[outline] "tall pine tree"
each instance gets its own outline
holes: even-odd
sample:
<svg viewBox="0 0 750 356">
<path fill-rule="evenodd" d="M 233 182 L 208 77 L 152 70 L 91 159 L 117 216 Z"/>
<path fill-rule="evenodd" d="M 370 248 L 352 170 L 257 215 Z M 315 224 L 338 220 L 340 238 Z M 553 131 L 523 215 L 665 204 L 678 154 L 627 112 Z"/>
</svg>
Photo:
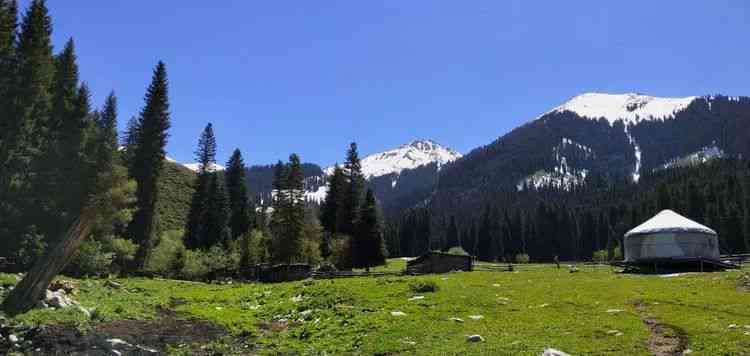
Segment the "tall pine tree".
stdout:
<svg viewBox="0 0 750 356">
<path fill-rule="evenodd" d="M 277 168 L 279 178 L 283 180 L 283 184 L 277 183 L 277 191 L 275 199 L 276 204 L 273 213 L 274 225 L 271 254 L 275 263 L 291 263 L 300 253 L 304 231 L 305 217 L 304 180 L 300 159 L 296 154 L 291 154 L 289 160 L 288 169 Z"/>
<path fill-rule="evenodd" d="M 362 202 L 364 185 L 364 178 L 361 169 L 361 163 L 356 143 L 352 142 L 347 152 L 347 158 L 345 164 L 345 173 L 347 180 L 347 185 L 343 201 L 342 212 L 342 223 L 339 228 L 342 233 L 350 236 L 356 233 L 356 225 L 360 215 L 360 210 Z"/>
<path fill-rule="evenodd" d="M 331 236 L 335 236 L 339 231 L 339 227 L 342 213 L 343 203 L 346 186 L 346 179 L 340 166 L 336 163 L 332 174 L 328 180 L 328 188 L 326 196 L 321 208 L 321 214 L 320 219 L 324 232 Z"/>
<path fill-rule="evenodd" d="M 145 96 L 145 105 L 140 114 L 138 142 L 134 155 L 133 170 L 132 174 L 137 183 L 136 197 L 137 201 L 134 217 L 129 227 L 129 234 L 139 245 L 133 267 L 135 269 L 143 268 L 150 255 L 154 243 L 156 212 L 156 204 L 158 200 L 158 184 L 162 171 L 170 122 L 167 74 L 165 64 L 160 61 L 154 70 L 152 81 Z"/>
<path fill-rule="evenodd" d="M 212 191 L 212 181 L 214 174 L 210 168 L 215 166 L 216 142 L 211 123 L 208 123 L 201 134 L 195 154 L 198 162 L 197 183 L 191 202 L 191 204 L 186 223 L 186 228 L 185 243 L 188 248 L 204 248 L 210 245 L 209 241 L 216 239 L 212 236 L 209 237 L 206 231 L 209 217 L 210 206 L 210 202 Z"/>
<path fill-rule="evenodd" d="M 220 181 L 218 174 L 214 173 L 210 173 L 210 180 L 209 195 L 207 204 L 206 219 L 204 232 L 205 246 L 207 248 L 222 244 L 226 247 L 231 237 L 231 231 L 229 227 L 230 217 L 230 211 L 228 198 L 224 187 L 224 183 Z"/>
<path fill-rule="evenodd" d="M 247 195 L 246 176 L 246 169 L 242 155 L 239 149 L 235 149 L 227 164 L 225 173 L 227 190 L 228 191 L 230 210 L 230 225 L 232 233 L 232 239 L 236 239 L 246 233 L 251 227 L 251 221 L 252 209 Z"/>
<path fill-rule="evenodd" d="M 369 272 L 370 267 L 378 266 L 385 264 L 387 254 L 385 248 L 383 233 L 383 228 L 380 214 L 374 194 L 371 189 L 367 189 L 365 199 L 361 211 L 361 217 L 358 221 L 357 228 L 357 232 L 352 240 L 351 246 L 352 250 L 354 267 L 360 268 L 364 268 Z"/>
<path fill-rule="evenodd" d="M 49 197 L 42 194 L 36 194 L 33 185 L 33 163 L 38 161 L 48 142 L 51 89 L 54 72 L 51 39 L 51 22 L 44 0 L 33 0 L 29 6 L 21 22 L 17 46 L 14 50 L 8 46 L 8 41 L 13 42 L 16 2 L 2 2 L 0 17 L 1 34 L 3 45 L 0 49 L 9 56 L 3 58 L 3 71 L 9 71 L 12 76 L 1 78 L 4 92 L 1 99 L 3 106 L 0 121 L 0 179 L 0 213 L 4 217 L 0 223 L 0 239 L 8 241 L 8 246 L 13 250 L 18 244 L 18 237 L 36 229 L 33 225 L 40 222 L 45 222 L 49 204 Z"/>
</svg>

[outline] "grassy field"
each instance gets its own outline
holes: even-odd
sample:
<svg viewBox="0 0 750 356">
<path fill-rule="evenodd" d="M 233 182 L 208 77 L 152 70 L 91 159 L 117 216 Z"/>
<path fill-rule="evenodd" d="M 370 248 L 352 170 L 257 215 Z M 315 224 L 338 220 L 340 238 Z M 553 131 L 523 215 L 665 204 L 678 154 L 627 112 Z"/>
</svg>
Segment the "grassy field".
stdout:
<svg viewBox="0 0 750 356">
<path fill-rule="evenodd" d="M 317 354 L 454 354 L 539 355 L 545 347 L 552 347 L 576 355 L 648 355 L 649 327 L 643 322 L 646 317 L 654 318 L 684 338 L 693 355 L 750 355 L 750 293 L 737 290 L 738 271 L 705 274 L 693 273 L 670 277 L 615 274 L 609 267 L 584 267 L 576 274 L 549 266 L 528 265 L 511 272 L 478 272 L 412 277 L 357 278 L 272 284 L 242 284 L 220 285 L 153 279 L 119 279 L 122 289 L 105 288 L 103 280 L 80 280 L 77 298 L 84 307 L 95 309 L 91 319 L 76 311 L 35 310 L 15 318 L 16 322 L 33 325 L 63 323 L 85 330 L 117 320 L 159 320 L 168 309 L 180 318 L 206 320 L 225 328 L 228 336 L 207 347 L 220 350 L 229 343 L 249 344 L 247 353 L 270 354 L 286 353 Z M 417 282 L 434 282 L 439 288 L 434 292 L 418 293 L 410 287 Z M 484 336 L 485 342 L 471 343 L 465 339 L 470 333 Z M 399 269 L 403 261 L 395 259 L 388 269 Z M 169 351 L 177 354 L 189 352 L 176 347 Z M 14 280 L 0 275 L 0 281 Z"/>
</svg>

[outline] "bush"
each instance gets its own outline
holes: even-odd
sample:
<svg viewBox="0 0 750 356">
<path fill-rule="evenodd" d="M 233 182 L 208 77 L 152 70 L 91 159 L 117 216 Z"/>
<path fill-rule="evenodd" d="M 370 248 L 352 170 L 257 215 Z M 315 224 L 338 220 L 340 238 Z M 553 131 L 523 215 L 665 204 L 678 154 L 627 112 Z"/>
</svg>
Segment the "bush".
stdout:
<svg viewBox="0 0 750 356">
<path fill-rule="evenodd" d="M 83 242 L 79 248 L 76 254 L 67 270 L 71 274 L 77 276 L 98 276 L 106 274 L 110 272 L 110 268 L 115 254 L 111 252 L 106 251 L 104 246 L 101 242 L 90 239 Z"/>
<path fill-rule="evenodd" d="M 409 284 L 409 287 L 413 293 L 421 293 L 434 292 L 438 291 L 439 288 L 436 282 L 432 280 L 422 280 L 424 281 L 419 281 Z"/>
<path fill-rule="evenodd" d="M 530 256 L 527 254 L 522 254 L 524 253 L 520 254 L 516 254 L 514 259 L 516 263 L 525 264 L 530 262 Z"/>
<path fill-rule="evenodd" d="M 592 260 L 595 262 L 607 262 L 608 260 L 608 251 L 606 250 L 598 250 L 593 252 L 592 256 Z"/>
<path fill-rule="evenodd" d="M 446 253 L 456 255 L 468 256 L 469 255 L 462 247 L 456 246 L 455 247 L 451 247 Z"/>
<path fill-rule="evenodd" d="M 180 274 L 181 277 L 192 280 L 203 280 L 216 277 L 226 273 L 233 273 L 237 271 L 239 264 L 240 254 L 234 246 L 227 248 L 217 245 L 212 247 L 208 251 L 200 250 L 185 250 L 184 255 L 184 264 Z"/>
<path fill-rule="evenodd" d="M 36 227 L 31 225 L 21 238 L 22 239 L 20 247 L 15 256 L 17 262 L 21 268 L 26 269 L 30 268 L 36 260 L 42 257 L 46 251 L 47 245 L 44 240 L 44 236 L 36 232 Z"/>
<path fill-rule="evenodd" d="M 183 230 L 171 230 L 163 233 L 160 238 L 158 245 L 153 249 L 149 260 L 146 266 L 146 270 L 155 273 L 166 276 L 178 276 L 182 271 L 182 266 L 178 260 L 180 258 L 185 258 L 185 248 L 182 240 Z M 175 271 L 176 266 L 181 267 Z"/>
<path fill-rule="evenodd" d="M 110 241 L 110 249 L 113 254 L 113 262 L 112 266 L 113 271 L 118 272 L 123 269 L 127 267 L 129 263 L 133 260 L 138 247 L 138 245 L 131 241 L 126 239 L 119 238 L 115 238 Z"/>
<path fill-rule="evenodd" d="M 351 252 L 350 237 L 344 235 L 340 235 L 332 240 L 331 245 L 332 254 L 330 258 L 331 262 L 340 270 L 352 270 Z"/>
<path fill-rule="evenodd" d="M 254 265 L 268 262 L 270 257 L 268 250 L 269 238 L 260 230 L 253 230 L 239 237 L 240 268 L 245 268 Z"/>
<path fill-rule="evenodd" d="M 608 256 L 609 254 L 608 250 L 604 249 L 600 250 L 594 252 L 592 256 L 593 261 L 598 262 L 608 262 L 609 260 Z M 613 260 L 622 260 L 623 256 L 622 255 L 622 251 L 619 246 L 613 249 Z"/>
</svg>

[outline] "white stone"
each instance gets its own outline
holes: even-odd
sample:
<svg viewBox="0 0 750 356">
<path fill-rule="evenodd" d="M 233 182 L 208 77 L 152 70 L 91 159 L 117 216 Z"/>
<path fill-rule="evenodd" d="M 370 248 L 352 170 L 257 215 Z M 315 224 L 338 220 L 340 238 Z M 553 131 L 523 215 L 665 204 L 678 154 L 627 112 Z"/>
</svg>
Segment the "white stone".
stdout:
<svg viewBox="0 0 750 356">
<path fill-rule="evenodd" d="M 414 296 L 408 299 L 409 301 L 420 300 L 424 299 L 426 297 L 419 295 L 415 296 Z"/>
<path fill-rule="evenodd" d="M 392 311 L 390 314 L 393 316 L 401 317 L 402 316 L 406 316 L 407 314 L 403 312 L 399 311 Z"/>
<path fill-rule="evenodd" d="M 463 323 L 464 321 L 465 320 L 456 317 L 452 317 L 448 319 L 451 321 L 457 322 L 459 323 Z"/>
<path fill-rule="evenodd" d="M 473 320 L 480 320 L 484 318 L 483 315 L 470 315 L 469 318 Z"/>
<path fill-rule="evenodd" d="M 542 356 L 570 356 L 569 354 L 559 350 L 552 348 L 545 348 L 543 353 Z"/>
<path fill-rule="evenodd" d="M 8 340 L 12 343 L 14 344 L 19 342 L 19 340 L 18 336 L 14 335 L 15 334 L 11 334 L 8 336 Z"/>
<path fill-rule="evenodd" d="M 614 314 L 619 313 L 624 311 L 620 309 L 609 309 L 605 311 L 607 312 L 605 313 Z"/>
</svg>

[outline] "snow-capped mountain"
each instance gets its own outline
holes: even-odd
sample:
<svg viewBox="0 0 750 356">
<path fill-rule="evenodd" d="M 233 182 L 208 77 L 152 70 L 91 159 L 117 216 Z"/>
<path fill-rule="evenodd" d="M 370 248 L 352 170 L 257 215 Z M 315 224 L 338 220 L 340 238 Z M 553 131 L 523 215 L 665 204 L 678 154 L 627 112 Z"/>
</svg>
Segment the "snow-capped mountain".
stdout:
<svg viewBox="0 0 750 356">
<path fill-rule="evenodd" d="M 621 119 L 626 124 L 633 124 L 640 121 L 669 119 L 674 117 L 675 113 L 683 110 L 699 97 L 694 96 L 679 98 L 654 97 L 635 93 L 618 94 L 596 93 L 585 93 L 574 97 L 551 111 L 560 113 L 566 111 L 572 112 L 583 118 L 595 119 L 604 118 L 611 123 Z"/>
<path fill-rule="evenodd" d="M 437 209 L 457 209 L 478 208 L 485 197 L 510 190 L 537 189 L 568 189 L 593 182 L 638 182 L 641 177 L 659 170 L 678 166 L 699 164 L 720 157 L 750 157 L 750 98 L 716 95 L 669 98 L 630 93 L 620 94 L 586 93 L 574 97 L 527 123 L 500 137 L 496 141 L 473 150 L 441 171 L 439 183 L 430 199 Z"/>
<path fill-rule="evenodd" d="M 431 140 L 415 140 L 396 148 L 366 156 L 361 161 L 363 175 L 368 179 L 391 174 L 400 174 L 403 170 L 412 169 L 433 163 L 437 164 L 438 168 L 461 157 L 461 154 L 447 147 L 441 145 Z M 333 171 L 333 167 L 329 167 L 325 169 L 326 174 L 330 175 Z"/>
</svg>

